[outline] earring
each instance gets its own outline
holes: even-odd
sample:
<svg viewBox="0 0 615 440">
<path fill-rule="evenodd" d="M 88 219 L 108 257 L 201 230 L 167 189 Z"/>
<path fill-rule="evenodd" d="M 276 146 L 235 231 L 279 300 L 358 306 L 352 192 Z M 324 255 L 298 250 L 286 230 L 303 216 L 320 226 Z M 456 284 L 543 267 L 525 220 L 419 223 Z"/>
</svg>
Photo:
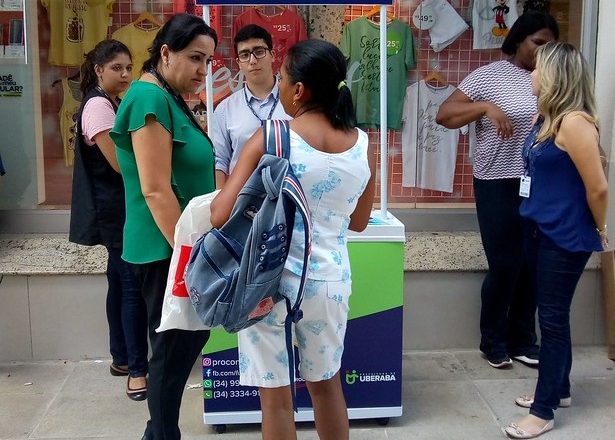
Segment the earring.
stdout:
<svg viewBox="0 0 615 440">
<path fill-rule="evenodd" d="M 165 66 L 168 67 L 169 67 L 169 60 L 167 57 L 164 62 L 165 62 Z"/>
<path fill-rule="evenodd" d="M 297 105 L 297 101 L 293 100 L 292 105 L 295 106 Z"/>
</svg>

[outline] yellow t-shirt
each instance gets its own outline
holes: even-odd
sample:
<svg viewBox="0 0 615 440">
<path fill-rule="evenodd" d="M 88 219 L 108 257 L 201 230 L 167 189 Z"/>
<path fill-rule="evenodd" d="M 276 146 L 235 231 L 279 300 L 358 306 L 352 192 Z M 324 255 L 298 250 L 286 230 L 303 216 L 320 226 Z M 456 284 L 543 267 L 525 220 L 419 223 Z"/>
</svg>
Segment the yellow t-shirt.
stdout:
<svg viewBox="0 0 615 440">
<path fill-rule="evenodd" d="M 82 64 L 84 54 L 88 52 L 100 41 L 107 38 L 110 14 L 115 0 L 41 0 L 42 5 L 47 9 L 51 30 L 48 60 L 49 64 L 60 66 L 78 66 Z"/>
<path fill-rule="evenodd" d="M 149 57 L 148 49 L 151 47 L 153 40 L 159 28 L 155 28 L 150 30 L 143 29 L 131 23 L 118 29 L 112 34 L 112 38 L 122 42 L 130 49 L 132 56 L 134 74 L 138 76 L 141 72 L 142 65 Z"/>
<path fill-rule="evenodd" d="M 79 82 L 70 81 L 66 78 L 61 79 L 63 98 L 62 105 L 58 113 L 59 122 L 62 141 L 65 164 L 68 167 L 72 166 L 74 161 L 75 126 L 76 118 L 81 102 L 81 94 L 79 90 Z"/>
</svg>

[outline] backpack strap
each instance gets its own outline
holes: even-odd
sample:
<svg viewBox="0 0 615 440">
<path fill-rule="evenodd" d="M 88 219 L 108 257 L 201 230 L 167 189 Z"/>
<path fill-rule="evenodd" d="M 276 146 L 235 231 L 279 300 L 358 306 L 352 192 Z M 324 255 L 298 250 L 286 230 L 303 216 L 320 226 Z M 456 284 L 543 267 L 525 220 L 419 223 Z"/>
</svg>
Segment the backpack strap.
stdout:
<svg viewBox="0 0 615 440">
<path fill-rule="evenodd" d="M 309 206 L 301 185 L 298 179 L 294 174 L 290 166 L 283 181 L 281 192 L 283 196 L 295 206 L 296 212 L 300 214 L 304 225 L 304 243 L 303 268 L 299 287 L 294 305 L 288 298 L 285 298 L 287 313 L 285 321 L 285 335 L 293 408 L 297 413 L 295 380 L 294 351 L 292 337 L 292 325 L 297 323 L 301 319 L 303 314 L 300 308 L 303 298 L 309 265 L 312 232 Z M 289 121 L 283 120 L 265 120 L 263 126 L 266 154 L 271 154 L 288 160 L 290 156 L 290 134 Z"/>
<path fill-rule="evenodd" d="M 286 345 L 289 362 L 289 375 L 291 383 L 291 391 L 294 411 L 298 413 L 296 402 L 296 391 L 294 373 L 295 369 L 294 360 L 294 350 L 292 336 L 292 325 L 296 323 L 303 318 L 303 313 L 300 308 L 303 299 L 309 264 L 311 249 L 311 238 L 312 236 L 310 215 L 308 203 L 299 181 L 290 169 L 285 177 L 282 188 L 283 195 L 294 203 L 296 208 L 296 212 L 300 214 L 304 225 L 304 251 L 301 277 L 296 299 L 293 305 L 288 298 L 285 298 L 287 313 L 285 321 L 285 333 Z"/>
<path fill-rule="evenodd" d="M 263 126 L 265 149 L 265 153 L 279 157 L 289 159 L 290 155 L 290 132 L 289 121 L 285 120 L 265 120 Z"/>
</svg>

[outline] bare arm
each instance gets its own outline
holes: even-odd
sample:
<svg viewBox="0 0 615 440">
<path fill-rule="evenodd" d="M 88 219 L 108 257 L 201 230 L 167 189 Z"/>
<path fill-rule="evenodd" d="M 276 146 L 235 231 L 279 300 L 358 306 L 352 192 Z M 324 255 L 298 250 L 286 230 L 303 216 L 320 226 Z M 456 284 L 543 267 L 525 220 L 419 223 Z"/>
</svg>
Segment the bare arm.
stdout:
<svg viewBox="0 0 615 440">
<path fill-rule="evenodd" d="M 116 155 L 115 150 L 115 145 L 109 135 L 110 130 L 107 130 L 100 132 L 93 137 L 93 141 L 97 144 L 103 155 L 109 164 L 116 172 L 120 173 L 120 169 L 118 164 Z"/>
<path fill-rule="evenodd" d="M 436 118 L 437 123 L 449 129 L 456 129 L 487 116 L 496 128 L 498 136 L 506 139 L 512 136 L 513 130 L 512 123 L 505 113 L 494 103 L 486 101 L 473 101 L 466 95 L 461 90 L 457 89 L 439 108 Z"/>
<path fill-rule="evenodd" d="M 242 187 L 256 168 L 260 159 L 264 153 L 264 141 L 262 129 L 260 127 L 246 143 L 241 153 L 238 161 L 231 174 L 227 179 L 219 194 L 215 198 L 212 202 L 211 207 L 211 222 L 213 227 L 219 228 L 227 221 L 229 217 L 238 195 Z"/>
<path fill-rule="evenodd" d="M 131 133 L 132 140 L 142 193 L 156 224 L 172 248 L 174 241 L 174 230 L 181 213 L 179 203 L 171 187 L 171 180 L 172 170 L 171 166 L 172 154 L 172 140 L 171 135 L 153 116 L 148 116 L 144 127 Z"/>
<path fill-rule="evenodd" d="M 596 227 L 602 229 L 606 225 L 608 197 L 608 185 L 600 158 L 598 131 L 594 125 L 578 112 L 567 116 L 563 119 L 555 140 L 556 144 L 563 150 L 567 152 L 577 169 L 585 186 L 587 201 L 593 217 Z"/>
<path fill-rule="evenodd" d="M 223 188 L 223 187 L 225 183 L 228 178 L 227 174 L 220 170 L 216 169 L 215 174 L 216 188 L 219 189 Z"/>
<path fill-rule="evenodd" d="M 368 151 L 368 158 L 371 175 L 364 191 L 360 197 L 354 210 L 350 217 L 350 223 L 348 229 L 358 232 L 364 231 L 367 226 L 372 209 L 375 194 L 376 154 L 372 150 L 371 145 Z"/>
</svg>

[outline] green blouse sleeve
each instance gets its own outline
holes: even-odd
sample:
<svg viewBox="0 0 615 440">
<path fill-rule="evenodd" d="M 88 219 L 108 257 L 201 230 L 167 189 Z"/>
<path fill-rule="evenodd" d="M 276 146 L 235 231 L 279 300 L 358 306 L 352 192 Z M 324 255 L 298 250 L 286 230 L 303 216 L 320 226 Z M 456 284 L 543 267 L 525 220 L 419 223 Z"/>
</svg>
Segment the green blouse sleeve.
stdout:
<svg viewBox="0 0 615 440">
<path fill-rule="evenodd" d="M 131 85 L 119 107 L 114 126 L 109 134 L 118 148 L 132 150 L 131 133 L 145 126 L 147 117 L 151 115 L 172 135 L 173 146 L 184 146 L 187 142 L 185 134 L 189 124 L 189 120 L 178 107 L 171 96 L 156 85 L 140 81 L 136 81 Z"/>
</svg>

